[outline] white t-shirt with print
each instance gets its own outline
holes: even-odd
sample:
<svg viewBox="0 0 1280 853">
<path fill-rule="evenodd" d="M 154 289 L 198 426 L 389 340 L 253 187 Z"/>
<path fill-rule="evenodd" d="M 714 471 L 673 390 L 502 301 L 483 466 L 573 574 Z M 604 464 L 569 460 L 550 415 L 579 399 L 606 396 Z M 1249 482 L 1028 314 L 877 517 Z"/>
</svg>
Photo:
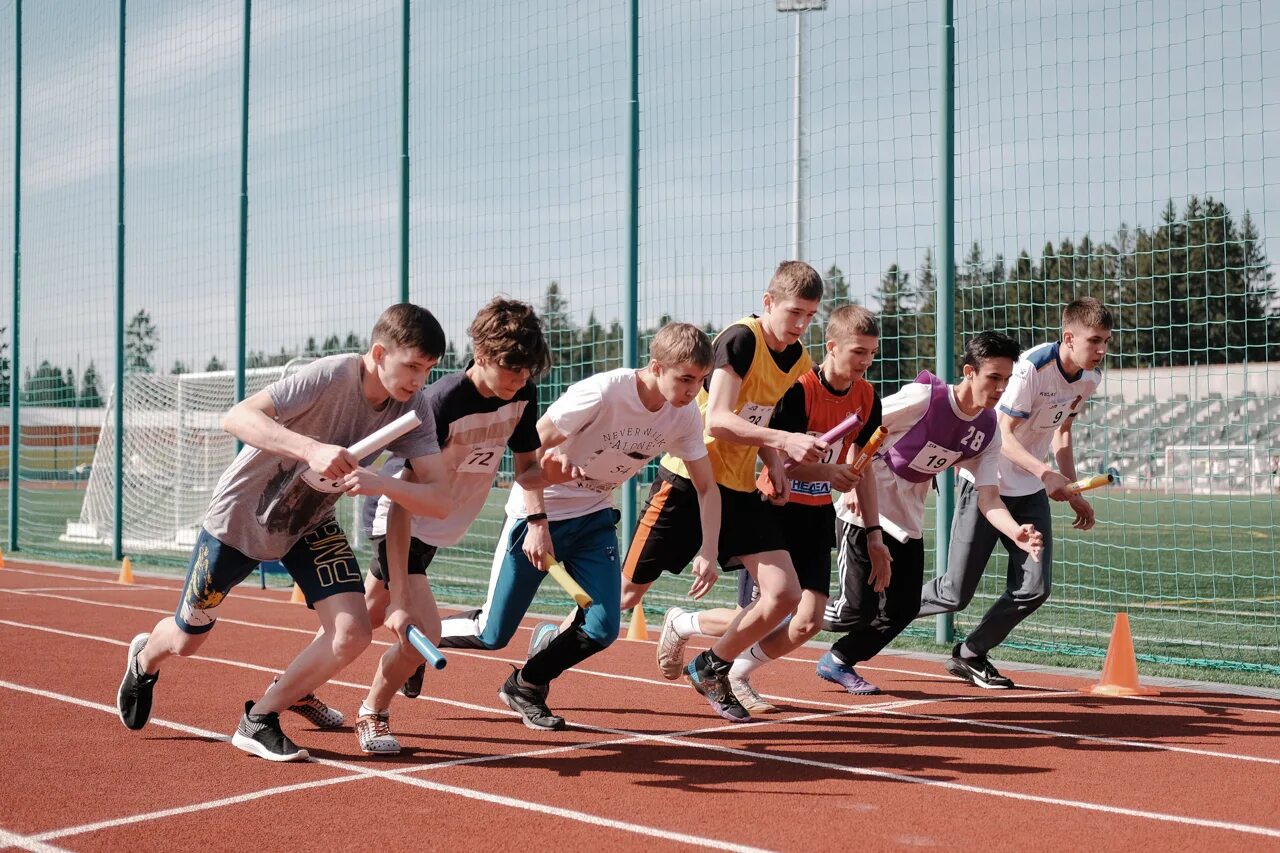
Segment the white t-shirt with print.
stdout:
<svg viewBox="0 0 1280 853">
<path fill-rule="evenodd" d="M 1074 377 L 1065 373 L 1060 359 L 1058 342 L 1040 344 L 1024 352 L 1015 365 L 1011 379 L 998 405 L 999 411 L 1020 421 L 1015 427 L 1014 434 L 1026 450 L 1035 458 L 1044 460 L 1051 449 L 1053 435 L 1064 423 L 1077 416 L 1101 382 L 1101 371 L 1081 369 Z M 1001 454 L 999 465 L 1000 495 L 1013 496 L 1031 495 L 1045 488 L 1037 476 Z"/>
<path fill-rule="evenodd" d="M 877 482 L 879 522 L 885 533 L 904 543 L 909 539 L 922 538 L 926 502 L 932 481 L 914 482 L 898 477 L 886 464 L 879 454 L 873 461 Z M 887 450 L 907 433 L 928 411 L 932 390 L 929 385 L 911 382 L 894 394 L 882 399 L 882 425 L 889 431 L 881 450 Z M 996 485 L 1001 445 L 999 432 L 995 431 L 981 451 L 969 458 L 955 463 L 962 475 L 980 485 Z M 837 502 L 837 515 L 847 523 L 864 526 L 862 518 L 848 510 L 842 502 Z M 954 414 L 962 420 L 972 420 L 979 415 L 969 416 L 960 411 L 951 388 L 948 399 Z"/>
<path fill-rule="evenodd" d="M 569 387 L 545 413 L 559 432 L 569 437 L 555 451 L 564 454 L 572 464 L 583 469 L 586 477 L 544 489 L 545 509 L 551 521 L 580 517 L 613 505 L 613 490 L 665 451 L 688 461 L 707 457 L 699 408 L 693 404 L 678 408 L 666 402 L 657 412 L 648 410 L 640 400 L 636 368 L 623 368 L 593 375 Z M 524 489 L 514 483 L 505 510 L 510 517 L 521 518 L 526 514 Z"/>
</svg>

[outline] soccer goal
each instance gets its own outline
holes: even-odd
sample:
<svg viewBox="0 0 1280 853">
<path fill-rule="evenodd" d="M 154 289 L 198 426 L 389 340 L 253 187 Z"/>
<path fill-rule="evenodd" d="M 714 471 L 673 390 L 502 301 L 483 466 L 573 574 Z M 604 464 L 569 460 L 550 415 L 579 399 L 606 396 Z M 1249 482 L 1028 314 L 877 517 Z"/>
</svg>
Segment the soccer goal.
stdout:
<svg viewBox="0 0 1280 853">
<path fill-rule="evenodd" d="M 193 545 L 218 479 L 237 454 L 235 439 L 221 428 L 221 418 L 235 403 L 235 371 L 216 371 L 173 375 L 131 374 L 125 376 L 122 468 L 123 492 L 122 545 L 128 552 L 185 551 Z M 61 542 L 104 545 L 113 542 L 115 525 L 115 387 L 109 393 L 79 520 L 68 521 Z M 245 370 L 245 394 L 250 395 L 297 369 L 311 359 L 296 359 L 283 366 Z"/>
<path fill-rule="evenodd" d="M 1264 493 L 1268 490 L 1271 473 L 1267 456 L 1263 448 L 1250 444 L 1234 445 L 1170 445 L 1165 447 L 1165 491 L 1171 493 L 1220 494 L 1247 494 Z"/>
</svg>

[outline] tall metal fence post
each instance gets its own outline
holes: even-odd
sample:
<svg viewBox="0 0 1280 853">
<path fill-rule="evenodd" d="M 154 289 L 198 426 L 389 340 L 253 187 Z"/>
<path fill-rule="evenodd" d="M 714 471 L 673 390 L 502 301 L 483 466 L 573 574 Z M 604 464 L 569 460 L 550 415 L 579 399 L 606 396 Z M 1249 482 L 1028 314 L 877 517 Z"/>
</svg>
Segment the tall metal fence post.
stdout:
<svg viewBox="0 0 1280 853">
<path fill-rule="evenodd" d="M 20 225 L 21 219 L 21 200 L 22 76 L 22 0 L 15 0 L 15 24 L 16 34 L 15 57 L 15 133 L 14 216 L 13 292 L 11 304 L 11 355 L 9 392 L 10 408 L 8 452 L 8 550 L 13 551 L 19 550 L 19 473 L 20 395 L 21 243 Z"/>
<path fill-rule="evenodd" d="M 639 93 L 639 0 L 629 0 L 629 76 L 630 80 L 628 173 L 627 224 L 628 243 L 627 258 L 627 293 L 623 334 L 624 366 L 639 367 L 638 289 L 639 217 L 639 162 L 640 116 Z M 622 499 L 622 540 L 623 554 L 629 547 L 637 516 L 636 486 L 633 478 L 624 483 Z"/>
<path fill-rule="evenodd" d="M 114 485 L 113 508 L 114 517 L 112 554 L 114 559 L 123 558 L 123 456 L 125 373 L 125 195 L 125 80 L 126 60 L 125 49 L 127 0 L 119 0 L 117 148 L 117 217 L 116 240 L 116 340 L 114 412 L 115 422 L 113 464 Z"/>
<path fill-rule="evenodd" d="M 235 398 L 237 402 L 246 397 L 246 367 L 247 337 L 246 324 L 247 302 L 247 242 L 249 201 L 248 188 L 251 26 L 252 13 L 251 0 L 244 0 L 242 35 L 242 65 L 240 131 L 240 177 L 238 241 L 237 318 L 236 359 L 235 368 Z M 243 447 L 242 443 L 237 438 L 236 445 L 237 453 Z"/>
<path fill-rule="evenodd" d="M 936 234 L 937 284 L 935 339 L 937 375 L 947 382 L 954 381 L 954 296 L 955 274 L 954 251 L 955 193 L 954 126 L 954 80 L 955 40 L 953 0 L 940 0 L 941 15 L 939 97 L 939 136 L 937 141 L 938 185 Z M 946 570 L 954 503 L 954 471 L 949 469 L 939 476 L 935 521 L 935 575 L 941 576 Z M 935 636 L 939 643 L 952 643 L 954 632 L 953 614 L 941 614 L 936 617 Z"/>
<path fill-rule="evenodd" d="M 399 303 L 409 302 L 409 289 L 410 161 L 409 142 L 410 96 L 410 30 L 411 0 L 403 0 L 402 46 L 401 55 L 400 167 L 399 254 Z"/>
</svg>

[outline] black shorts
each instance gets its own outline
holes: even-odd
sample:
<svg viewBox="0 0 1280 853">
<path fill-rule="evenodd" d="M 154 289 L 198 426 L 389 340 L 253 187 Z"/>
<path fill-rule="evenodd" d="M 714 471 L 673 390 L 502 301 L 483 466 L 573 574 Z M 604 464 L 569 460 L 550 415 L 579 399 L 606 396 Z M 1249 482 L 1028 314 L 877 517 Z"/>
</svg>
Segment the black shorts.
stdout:
<svg viewBox="0 0 1280 853">
<path fill-rule="evenodd" d="M 623 568 L 623 575 L 639 584 L 653 583 L 664 571 L 679 575 L 699 551 L 702 539 L 700 513 L 696 490 L 689 479 L 676 475 L 664 469 L 652 486 L 632 540 Z M 775 508 L 763 500 L 758 491 L 741 492 L 719 485 L 721 504 L 721 523 L 717 545 L 718 561 L 722 567 L 740 566 L 740 557 L 778 550 L 786 550 L 786 543 Z"/>
<path fill-rule="evenodd" d="M 438 550 L 437 546 L 426 543 L 416 538 L 410 537 L 407 571 L 409 575 L 426 575 L 428 567 L 433 560 Z M 370 575 L 383 582 L 384 587 L 389 585 L 389 578 L 386 569 L 386 537 L 376 538 L 376 548 L 370 567 Z"/>
<path fill-rule="evenodd" d="M 830 596 L 831 552 L 836 542 L 835 528 L 836 516 L 832 504 L 818 505 L 788 503 L 774 508 L 783 531 L 787 549 L 795 568 L 801 588 L 826 596 Z M 743 608 L 758 596 L 754 580 L 744 571 L 739 579 L 738 602 Z"/>
</svg>

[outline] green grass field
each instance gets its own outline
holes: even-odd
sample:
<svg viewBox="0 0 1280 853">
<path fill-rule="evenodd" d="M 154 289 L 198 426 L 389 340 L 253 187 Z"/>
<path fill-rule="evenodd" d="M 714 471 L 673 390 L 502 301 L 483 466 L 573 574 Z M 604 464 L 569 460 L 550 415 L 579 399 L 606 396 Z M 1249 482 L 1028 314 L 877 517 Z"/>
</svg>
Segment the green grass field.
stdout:
<svg viewBox="0 0 1280 853">
<path fill-rule="evenodd" d="M 1069 529 L 1070 516 L 1060 510 L 1055 517 L 1056 549 L 1053 597 L 1000 648 L 999 658 L 1100 669 L 1116 611 L 1128 612 L 1143 673 L 1280 687 L 1280 557 L 1277 553 L 1280 501 L 1267 498 L 1192 496 L 1116 490 L 1091 495 L 1100 523 L 1085 535 Z M 475 606 L 483 601 L 507 491 L 496 490 L 461 545 L 444 551 L 433 568 L 432 585 L 441 601 Z M 20 548 L 25 555 L 65 558 L 105 565 L 114 563 L 104 549 L 58 543 L 67 520 L 78 518 L 83 492 L 78 489 L 23 488 L 20 504 Z M 998 549 L 972 607 L 954 620 L 961 635 L 1003 589 L 1005 560 Z M 646 600 L 652 624 L 666 607 L 687 602 L 688 576 L 666 576 L 653 587 Z M 938 650 L 932 621 L 921 621 L 896 642 L 897 647 Z M 186 554 L 138 554 L 134 563 L 176 573 L 184 570 Z M 550 582 L 540 592 L 534 609 L 547 613 L 566 612 L 571 602 Z M 727 605 L 735 599 L 735 578 L 726 574 L 709 597 L 709 606 Z M 338 508 L 340 522 L 350 530 L 354 506 L 345 498 Z M 7 519 L 0 519 L 0 528 L 7 542 Z M 931 532 L 925 546 L 932 549 Z"/>
</svg>

